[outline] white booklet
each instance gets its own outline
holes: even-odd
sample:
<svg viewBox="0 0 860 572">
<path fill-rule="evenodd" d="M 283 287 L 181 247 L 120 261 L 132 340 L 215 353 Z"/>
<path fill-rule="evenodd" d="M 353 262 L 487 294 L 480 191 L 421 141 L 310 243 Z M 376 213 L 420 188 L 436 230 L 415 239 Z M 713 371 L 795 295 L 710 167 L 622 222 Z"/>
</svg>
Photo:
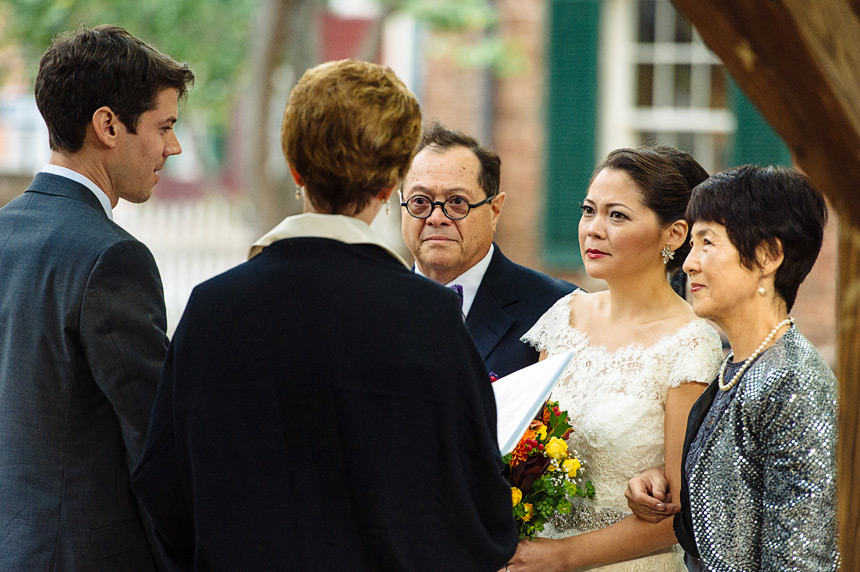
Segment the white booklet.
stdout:
<svg viewBox="0 0 860 572">
<path fill-rule="evenodd" d="M 572 349 L 521 369 L 495 381 L 492 385 L 495 395 L 497 414 L 497 429 L 498 443 L 502 456 L 512 452 L 544 404 L 560 376 L 573 356 Z"/>
</svg>

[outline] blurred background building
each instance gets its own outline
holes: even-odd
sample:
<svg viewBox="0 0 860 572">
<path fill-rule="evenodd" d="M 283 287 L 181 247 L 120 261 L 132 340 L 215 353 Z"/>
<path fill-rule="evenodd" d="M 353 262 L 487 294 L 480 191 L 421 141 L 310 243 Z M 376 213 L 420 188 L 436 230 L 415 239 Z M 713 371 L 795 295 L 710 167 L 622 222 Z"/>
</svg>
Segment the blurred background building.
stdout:
<svg viewBox="0 0 860 572">
<path fill-rule="evenodd" d="M 0 23 L 9 24 L 0 40 L 0 204 L 20 193 L 49 156 L 46 134 L 32 96 L 32 79 L 48 38 L 81 22 L 91 26 L 107 22 L 120 24 L 179 59 L 187 60 L 199 77 L 176 128 L 185 152 L 171 159 L 152 200 L 143 206 L 119 204 L 115 220 L 150 246 L 162 271 L 170 329 L 175 328 L 192 286 L 244 260 L 249 244 L 277 220 L 298 210 L 278 143 L 281 113 L 291 86 L 307 67 L 326 60 L 363 56 L 391 66 L 419 97 L 426 122 L 433 119 L 475 136 L 502 156 L 502 190 L 509 194 L 497 233 L 497 244 L 515 261 L 566 278 L 591 290 L 604 287 L 583 274 L 576 231 L 581 204 L 594 166 L 613 148 L 651 143 L 672 145 L 692 153 L 710 173 L 744 163 L 792 165 L 788 151 L 669 0 L 274 0 L 246 0 L 229 4 L 231 10 L 245 10 L 243 21 L 218 4 L 183 0 L 150 0 L 135 12 L 117 2 L 116 14 L 87 15 L 85 2 L 36 0 L 25 3 L 0 0 Z M 802 329 L 832 364 L 835 358 L 836 217 L 832 218 L 820 260 L 800 291 L 794 312 Z M 392 209 L 391 216 L 380 215 L 373 226 L 408 258 L 399 230 L 400 209 Z M 201 10 L 196 20 L 146 19 L 146 7 L 163 16 L 165 10 Z M 237 49 L 236 66 L 222 72 L 207 61 L 215 54 L 227 61 Z M 205 26 L 206 38 L 184 45 L 176 35 L 195 37 L 194 20 Z M 42 36 L 20 32 L 44 21 Z M 218 26 L 230 27 L 219 37 Z"/>
</svg>

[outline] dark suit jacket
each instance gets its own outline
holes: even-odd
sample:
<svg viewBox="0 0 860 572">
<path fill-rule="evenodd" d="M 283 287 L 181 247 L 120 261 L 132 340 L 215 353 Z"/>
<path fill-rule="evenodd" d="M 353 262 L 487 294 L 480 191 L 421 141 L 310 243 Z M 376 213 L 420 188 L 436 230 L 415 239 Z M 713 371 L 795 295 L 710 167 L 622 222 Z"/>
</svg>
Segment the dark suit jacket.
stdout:
<svg viewBox="0 0 860 572">
<path fill-rule="evenodd" d="M 520 341 L 520 337 L 559 299 L 575 289 L 575 285 L 514 263 L 504 256 L 496 244 L 495 250 L 467 317 L 466 324 L 489 370 L 501 377 L 539 361 L 539 351 Z"/>
<path fill-rule="evenodd" d="M 166 349 L 166 321 L 162 288 L 155 262 L 146 247 L 108 219 L 100 203 L 88 188 L 63 177 L 40 172 L 27 191 L 0 210 L 0 571 L 153 571 L 153 553 L 145 535 L 138 506 L 130 488 L 130 466 L 140 455 Z"/>
<path fill-rule="evenodd" d="M 517 539 L 496 436 L 495 402 L 484 365 L 463 325 L 455 293 L 414 274 L 377 245 L 347 244 L 326 238 L 304 237 L 275 241 L 253 259 L 196 287 L 171 343 L 143 457 L 133 474 L 133 485 L 154 524 L 157 538 L 171 570 L 280 570 L 423 571 L 454 570 L 495 572 L 513 555 Z"/>
</svg>

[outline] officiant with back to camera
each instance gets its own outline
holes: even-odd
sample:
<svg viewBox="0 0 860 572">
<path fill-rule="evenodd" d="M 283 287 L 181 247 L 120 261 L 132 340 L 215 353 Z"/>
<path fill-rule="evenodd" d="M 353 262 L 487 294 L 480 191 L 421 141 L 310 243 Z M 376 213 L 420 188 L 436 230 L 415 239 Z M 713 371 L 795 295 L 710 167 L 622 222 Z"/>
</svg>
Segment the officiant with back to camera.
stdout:
<svg viewBox="0 0 860 572">
<path fill-rule="evenodd" d="M 550 397 L 569 413 L 573 431 L 567 439 L 568 447 L 576 451 L 595 490 L 595 499 L 574 498 L 572 513 L 555 515 L 537 541 L 522 541 L 507 568 L 510 572 L 566 571 L 584 568 L 605 571 L 683 571 L 683 559 L 670 523 L 650 523 L 631 516 L 624 497 L 627 481 L 644 467 L 665 464 L 670 482 L 679 485 L 683 432 L 690 409 L 716 371 L 722 354 L 719 337 L 713 328 L 694 314 L 690 305 L 673 290 L 668 277 L 679 271 L 688 248 L 688 228 L 684 215 L 692 185 L 708 175 L 689 155 L 673 148 L 615 149 L 595 170 L 584 200 L 578 229 L 580 247 L 585 269 L 591 277 L 607 281 L 608 290 L 588 294 L 578 290 L 558 300 L 524 337 L 547 357 L 572 349 L 575 354 Z M 677 166 L 687 166 L 685 173 L 700 173 L 699 177 L 682 175 Z"/>
<path fill-rule="evenodd" d="M 407 171 L 422 132 L 418 100 L 388 67 L 345 59 L 308 70 L 290 94 L 282 123 L 281 144 L 306 212 L 288 218 L 255 244 L 249 261 L 196 287 L 192 294 L 169 351 L 143 457 L 134 474 L 134 487 L 152 520 L 171 570 L 334 570 L 381 571 L 496 570 L 515 551 L 516 531 L 510 512 L 510 490 L 501 473 L 494 398 L 484 364 L 464 326 L 456 293 L 415 274 L 369 227 Z"/>
<path fill-rule="evenodd" d="M 639 517 L 656 522 L 676 512 L 674 524 L 678 539 L 687 552 L 688 569 L 712 571 L 798 569 L 827 572 L 837 568 L 836 446 L 837 382 L 827 363 L 797 328 L 789 314 L 802 281 L 811 270 L 820 251 L 827 214 L 825 202 L 800 172 L 784 168 L 745 166 L 718 173 L 695 189 L 686 216 L 692 224 L 692 250 L 683 266 L 690 278 L 693 307 L 698 315 L 712 320 L 724 330 L 732 348 L 713 382 L 692 409 L 687 427 L 681 486 L 666 480 L 661 470 L 650 470 L 630 480 L 627 495 L 632 509 Z"/>
</svg>

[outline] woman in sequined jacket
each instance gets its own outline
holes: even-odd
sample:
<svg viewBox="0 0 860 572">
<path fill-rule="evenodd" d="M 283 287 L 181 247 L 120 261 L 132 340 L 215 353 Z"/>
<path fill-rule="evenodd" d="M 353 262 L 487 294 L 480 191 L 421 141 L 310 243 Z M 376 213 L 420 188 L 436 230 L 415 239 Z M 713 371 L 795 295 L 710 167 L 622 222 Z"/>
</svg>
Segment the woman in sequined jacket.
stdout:
<svg viewBox="0 0 860 572">
<path fill-rule="evenodd" d="M 799 286 L 813 266 L 821 246 L 827 213 L 824 201 L 801 173 L 784 168 L 743 166 L 713 176 L 694 190 L 685 219 L 692 225 L 692 249 L 683 268 L 689 274 L 694 311 L 701 317 L 709 318 L 723 329 L 732 347 L 715 380 L 690 411 L 684 448 L 682 485 L 675 504 L 660 470 L 649 470 L 631 480 L 627 492 L 630 507 L 639 518 L 655 522 L 675 512 L 675 535 L 687 553 L 686 562 L 690 571 L 836 570 L 838 565 L 836 480 L 836 378 L 820 354 L 801 333 L 789 316 Z"/>
</svg>

